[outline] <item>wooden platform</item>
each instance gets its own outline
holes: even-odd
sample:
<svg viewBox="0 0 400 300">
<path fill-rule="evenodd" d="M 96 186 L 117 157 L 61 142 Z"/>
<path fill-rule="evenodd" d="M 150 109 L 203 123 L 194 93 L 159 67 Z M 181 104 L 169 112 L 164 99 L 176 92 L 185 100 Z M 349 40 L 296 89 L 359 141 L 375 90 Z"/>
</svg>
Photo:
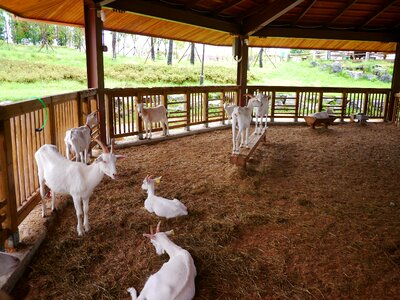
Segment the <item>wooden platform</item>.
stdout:
<svg viewBox="0 0 400 300">
<path fill-rule="evenodd" d="M 312 116 L 305 116 L 304 118 L 307 124 L 311 126 L 314 130 L 315 128 L 315 126 L 322 125 L 324 125 L 326 129 L 328 126 L 333 124 L 333 123 L 337 117 L 335 116 L 329 116 L 329 118 L 319 119 L 316 118 Z"/>
<path fill-rule="evenodd" d="M 263 130 L 261 135 L 257 135 L 254 133 L 249 136 L 249 148 L 240 148 L 239 153 L 240 154 L 232 154 L 230 160 L 231 163 L 245 168 L 247 162 L 254 151 L 260 143 L 261 141 L 265 142 L 266 140 L 266 130 Z"/>
</svg>

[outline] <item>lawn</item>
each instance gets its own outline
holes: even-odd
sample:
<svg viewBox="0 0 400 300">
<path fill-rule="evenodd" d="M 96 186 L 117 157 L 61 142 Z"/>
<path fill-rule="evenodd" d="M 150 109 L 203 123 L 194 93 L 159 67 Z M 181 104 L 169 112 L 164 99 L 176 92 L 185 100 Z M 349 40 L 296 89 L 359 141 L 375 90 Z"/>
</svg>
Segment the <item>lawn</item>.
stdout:
<svg viewBox="0 0 400 300">
<path fill-rule="evenodd" d="M 39 50 L 36 46 L 9 45 L 2 43 L 0 47 L 0 87 L 2 91 L 0 95 L 0 101 L 10 100 L 15 101 L 81 90 L 86 88 L 86 62 L 85 53 L 77 50 L 60 47 Z M 200 64 L 191 65 L 186 61 L 178 62 L 176 57 L 172 66 L 167 66 L 165 59 L 160 59 L 153 62 L 142 57 L 118 56 L 116 60 L 111 59 L 111 54 L 108 52 L 104 54 L 105 84 L 106 88 L 129 87 L 143 87 L 166 86 L 199 85 L 200 71 Z M 329 72 L 317 67 L 312 67 L 310 61 L 294 62 L 272 62 L 265 60 L 263 69 L 252 64 L 248 74 L 248 84 L 268 85 L 299 86 L 385 88 L 390 88 L 390 83 L 385 83 L 377 80 L 371 81 L 364 79 L 357 80 Z M 236 84 L 236 62 L 231 59 L 227 61 L 219 62 L 206 60 L 204 68 L 205 76 L 205 85 L 215 85 Z M 369 62 L 369 63 L 381 64 L 391 72 L 393 63 L 385 61 Z"/>
</svg>

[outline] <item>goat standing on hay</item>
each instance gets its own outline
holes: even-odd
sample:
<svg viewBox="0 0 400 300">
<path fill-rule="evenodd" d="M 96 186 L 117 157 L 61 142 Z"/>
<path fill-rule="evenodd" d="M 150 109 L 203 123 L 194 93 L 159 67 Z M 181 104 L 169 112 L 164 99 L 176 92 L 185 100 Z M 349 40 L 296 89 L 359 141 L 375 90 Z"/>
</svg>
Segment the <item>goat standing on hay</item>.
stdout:
<svg viewBox="0 0 400 300">
<path fill-rule="evenodd" d="M 173 300 L 188 300 L 193 299 L 195 292 L 195 276 L 197 274 L 193 259 L 188 251 L 180 247 L 171 241 L 168 237 L 173 234 L 174 231 L 160 232 L 160 221 L 157 226 L 156 233 L 153 233 L 152 228 L 150 228 L 150 234 L 142 234 L 149 239 L 155 248 L 157 255 L 162 255 L 165 251 L 170 256 L 169 261 L 163 264 L 163 265 L 158 272 L 150 276 L 146 282 L 138 298 L 136 290 L 132 287 L 127 290 L 131 295 L 132 300 Z"/>
<path fill-rule="evenodd" d="M 261 102 L 255 97 L 250 98 L 247 106 L 243 107 L 236 107 L 232 114 L 232 131 L 233 149 L 232 153 L 236 155 L 239 151 L 239 139 L 241 136 L 241 142 L 240 147 L 243 147 L 245 141 L 245 147 L 249 149 L 248 142 L 248 136 L 250 125 L 252 120 L 252 116 L 253 108 L 261 106 Z M 236 127 L 238 127 L 238 132 L 236 136 Z"/>
<path fill-rule="evenodd" d="M 152 133 L 151 134 L 152 127 L 152 123 L 161 122 L 161 123 L 163 130 L 163 136 L 167 136 L 169 135 L 169 131 L 167 113 L 165 106 L 161 105 L 158 106 L 153 108 L 145 108 L 143 107 L 143 103 L 138 103 L 137 106 L 139 116 L 143 118 L 144 125 L 146 134 L 145 136 L 146 140 L 147 138 L 151 139 Z M 148 130 L 149 132 L 149 138 L 148 135 Z"/>
<path fill-rule="evenodd" d="M 52 203 L 51 207 L 54 212 L 55 208 L 55 193 L 68 194 L 72 196 L 78 221 L 77 230 L 79 237 L 90 230 L 88 215 L 89 205 L 89 199 L 95 188 L 100 182 L 105 174 L 114 180 L 116 173 L 116 160 L 125 156 L 113 154 L 113 145 L 111 148 L 111 153 L 108 149 L 101 141 L 96 140 L 104 152 L 90 165 L 70 161 L 60 154 L 56 146 L 48 144 L 44 145 L 36 151 L 35 157 L 38 168 L 38 173 L 40 188 L 40 192 L 42 199 L 42 216 L 45 217 L 45 201 L 44 203 L 45 194 L 44 183 L 50 188 L 52 196 Z M 83 204 L 83 218 L 84 220 L 82 228 L 82 202 Z"/>
<path fill-rule="evenodd" d="M 183 216 L 188 214 L 186 206 L 181 202 L 177 199 L 170 200 L 165 198 L 161 197 L 155 195 L 155 183 L 160 183 L 161 176 L 153 179 L 152 176 L 148 176 L 143 180 L 142 189 L 147 190 L 148 196 L 144 203 L 144 207 L 151 213 L 155 213 L 158 217 L 172 218 L 180 216 Z"/>
<path fill-rule="evenodd" d="M 255 115 L 256 119 L 255 124 L 255 133 L 261 135 L 262 133 L 262 124 L 263 118 L 265 115 L 265 121 L 264 130 L 266 130 L 268 126 L 267 125 L 267 121 L 269 109 L 269 106 L 270 96 L 265 95 L 260 93 L 259 92 L 256 96 L 258 100 L 259 100 L 261 104 L 259 107 L 255 107 Z"/>
<path fill-rule="evenodd" d="M 97 115 L 97 111 L 90 113 L 87 117 L 86 124 L 77 128 L 73 128 L 67 131 L 65 136 L 64 141 L 66 145 L 66 153 L 67 159 L 70 159 L 70 154 L 71 156 L 72 151 L 75 152 L 77 163 L 79 160 L 87 165 L 89 148 L 91 140 L 91 136 L 92 128 L 98 124 Z"/>
</svg>

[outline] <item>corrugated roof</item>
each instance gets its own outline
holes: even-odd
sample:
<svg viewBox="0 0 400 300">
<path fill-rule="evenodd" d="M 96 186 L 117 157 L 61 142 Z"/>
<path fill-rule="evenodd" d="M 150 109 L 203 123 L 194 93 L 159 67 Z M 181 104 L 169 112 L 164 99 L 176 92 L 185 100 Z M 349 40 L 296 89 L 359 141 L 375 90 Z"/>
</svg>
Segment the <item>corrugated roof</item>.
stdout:
<svg viewBox="0 0 400 300">
<path fill-rule="evenodd" d="M 339 0 L 335 1 L 325 0 L 231 0 L 227 1 L 215 0 L 134 0 L 112 0 L 107 1 L 98 1 L 106 15 L 104 28 L 108 30 L 215 45 L 230 46 L 235 35 L 249 35 L 249 46 L 266 47 L 373 51 L 394 52 L 399 39 L 400 15 L 400 0 Z M 0 7 L 22 18 L 84 27 L 84 0 L 0 0 Z"/>
</svg>

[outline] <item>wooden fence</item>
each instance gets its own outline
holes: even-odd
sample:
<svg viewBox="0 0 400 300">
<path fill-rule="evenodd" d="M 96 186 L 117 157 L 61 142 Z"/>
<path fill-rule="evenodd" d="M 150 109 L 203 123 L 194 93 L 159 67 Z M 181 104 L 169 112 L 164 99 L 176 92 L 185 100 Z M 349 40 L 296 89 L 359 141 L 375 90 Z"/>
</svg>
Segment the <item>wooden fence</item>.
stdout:
<svg viewBox="0 0 400 300">
<path fill-rule="evenodd" d="M 0 188 L 0 248 L 3 248 L 5 239 L 12 235 L 14 244 L 18 244 L 18 226 L 36 205 L 40 199 L 36 164 L 34 160 L 34 154 L 39 147 L 46 143 L 54 144 L 65 154 L 64 138 L 66 130 L 85 124 L 83 112 L 88 113 L 97 109 L 97 89 L 90 90 L 43 98 L 41 99 L 48 109 L 48 118 L 42 103 L 37 98 L 0 107 L 0 173 L 1 177 Z M 208 86 L 206 87 L 185 87 L 105 89 L 106 118 L 100 128 L 106 128 L 108 138 L 120 138 L 142 134 L 143 130 L 142 120 L 138 116 L 135 104 L 139 102 L 144 103 L 146 108 L 162 104 L 168 108 L 169 128 L 184 128 L 189 131 L 192 126 L 202 124 L 207 127 L 210 122 L 224 122 L 226 117 L 223 107 L 224 100 L 234 104 L 238 103 L 238 86 Z M 399 98 L 390 106 L 391 93 L 390 89 L 332 88 L 248 86 L 248 93 L 254 93 L 258 90 L 271 96 L 269 116 L 272 120 L 283 118 L 296 122 L 303 121 L 302 117 L 331 107 L 342 121 L 359 112 L 364 112 L 372 119 L 393 120 L 400 122 L 400 107 Z M 157 123 L 154 130 L 161 130 L 161 125 Z M 46 123 L 42 131 L 35 131 L 44 124 Z"/>
<path fill-rule="evenodd" d="M 4 241 L 8 236 L 12 236 L 14 245 L 18 243 L 18 226 L 38 203 L 40 199 L 36 164 L 34 158 L 34 152 L 44 144 L 49 143 L 57 145 L 61 153 L 65 155 L 65 148 L 64 139 L 66 130 L 84 124 L 86 120 L 84 114 L 96 110 L 97 89 L 29 100 L 8 105 L 0 106 L 0 145 L 1 149 L 0 166 L 1 181 L 0 186 L 0 248 L 4 247 Z"/>
</svg>

